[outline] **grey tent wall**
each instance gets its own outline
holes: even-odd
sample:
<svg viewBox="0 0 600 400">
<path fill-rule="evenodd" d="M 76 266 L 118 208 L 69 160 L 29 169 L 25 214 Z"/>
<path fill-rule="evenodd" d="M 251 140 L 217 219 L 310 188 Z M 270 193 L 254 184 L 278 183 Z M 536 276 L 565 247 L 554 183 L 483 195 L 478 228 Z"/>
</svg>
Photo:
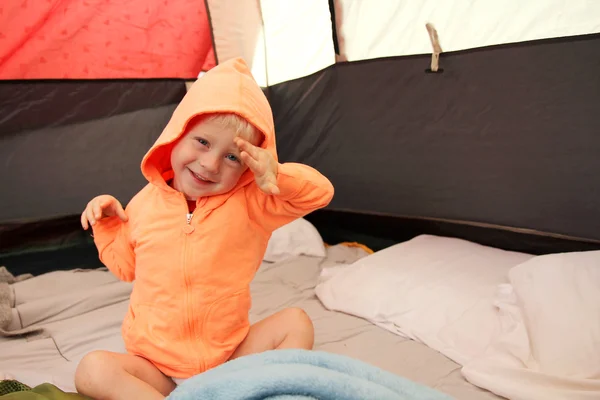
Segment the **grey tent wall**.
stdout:
<svg viewBox="0 0 600 400">
<path fill-rule="evenodd" d="M 125 204 L 147 183 L 141 174 L 140 163 L 143 156 L 162 131 L 176 106 L 186 93 L 185 83 L 180 80 L 104 80 L 82 81 L 63 80 L 35 81 L 0 81 L 0 189 L 0 265 L 5 266 L 14 274 L 29 273 L 36 275 L 49 271 L 79 268 L 97 268 L 102 266 L 91 236 L 81 228 L 78 216 L 91 198 L 102 193 L 112 194 Z"/>
<path fill-rule="evenodd" d="M 269 93 L 275 116 L 281 160 L 304 162 L 317 168 L 332 180 L 337 192 L 328 209 L 395 217 L 452 220 L 575 238 L 600 244 L 600 73 L 600 34 L 491 47 L 441 55 L 442 73 L 427 73 L 430 56 L 399 57 L 338 64 L 311 76 L 271 87 Z"/>
<path fill-rule="evenodd" d="M 112 194 L 125 204 L 146 183 L 139 168 L 142 157 L 162 131 L 177 104 L 186 93 L 185 83 L 180 80 L 122 80 L 98 81 L 25 81 L 0 83 L 0 188 L 0 224 L 24 223 L 57 218 L 80 213 L 91 198 L 102 193 Z"/>
</svg>

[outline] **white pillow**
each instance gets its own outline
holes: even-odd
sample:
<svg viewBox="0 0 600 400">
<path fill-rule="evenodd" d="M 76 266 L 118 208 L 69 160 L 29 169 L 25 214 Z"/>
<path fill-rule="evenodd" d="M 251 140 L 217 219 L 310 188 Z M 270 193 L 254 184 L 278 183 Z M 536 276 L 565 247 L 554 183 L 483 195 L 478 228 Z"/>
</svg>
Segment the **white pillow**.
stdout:
<svg viewBox="0 0 600 400">
<path fill-rule="evenodd" d="M 366 257 L 349 266 L 330 270 L 324 269 L 315 292 L 326 308 L 358 316 L 397 334 L 411 338 L 439 351 L 460 364 L 482 353 L 499 329 L 492 298 L 499 283 L 507 282 L 507 274 L 510 268 L 529 259 L 532 255 L 501 250 L 458 239 L 425 235 L 421 235 L 409 241 L 389 247 Z"/>
<path fill-rule="evenodd" d="M 536 400 L 566 399 L 579 400 L 600 398 L 600 251 L 588 251 L 538 256 L 512 269 L 509 274 L 510 283 L 501 288 L 497 300 L 503 331 L 492 344 L 485 355 L 466 364 L 462 371 L 464 376 L 474 384 L 506 397 Z"/>
<path fill-rule="evenodd" d="M 591 251 L 539 256 L 511 270 L 509 276 L 516 294 L 520 298 L 526 326 L 529 334 L 532 353 L 540 370 L 550 373 L 577 378 L 600 378 L 600 251 Z"/>
<path fill-rule="evenodd" d="M 263 260 L 269 262 L 276 262 L 285 260 L 300 255 L 319 257 L 326 257 L 326 250 L 322 238 L 317 230 L 310 222 L 303 218 L 299 218 L 281 227 L 274 231 L 269 241 Z"/>
</svg>

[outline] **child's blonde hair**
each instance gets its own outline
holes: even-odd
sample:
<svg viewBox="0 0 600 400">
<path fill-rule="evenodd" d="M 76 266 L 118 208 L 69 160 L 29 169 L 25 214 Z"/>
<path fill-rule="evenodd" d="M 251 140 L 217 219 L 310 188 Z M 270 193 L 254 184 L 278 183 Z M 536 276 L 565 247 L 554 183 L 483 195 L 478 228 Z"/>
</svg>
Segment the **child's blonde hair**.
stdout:
<svg viewBox="0 0 600 400">
<path fill-rule="evenodd" d="M 261 145 L 263 137 L 262 133 L 253 125 L 243 118 L 234 113 L 219 113 L 215 114 L 212 114 L 206 117 L 205 121 L 217 121 L 227 128 L 235 130 L 236 135 L 249 142 L 259 146 Z"/>
</svg>

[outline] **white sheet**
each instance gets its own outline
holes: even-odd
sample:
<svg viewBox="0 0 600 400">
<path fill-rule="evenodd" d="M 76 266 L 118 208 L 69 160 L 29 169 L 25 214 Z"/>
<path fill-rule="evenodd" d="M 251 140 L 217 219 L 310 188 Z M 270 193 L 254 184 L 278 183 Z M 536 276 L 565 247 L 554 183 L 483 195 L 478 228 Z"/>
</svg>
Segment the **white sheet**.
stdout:
<svg viewBox="0 0 600 400">
<path fill-rule="evenodd" d="M 466 364 L 462 372 L 471 382 L 508 398 L 518 400 L 585 400 L 600 399 L 600 251 L 592 251 L 550 255 L 537 257 L 514 268 L 509 273 L 511 283 L 500 286 L 496 301 L 502 332 L 483 355 Z"/>
<path fill-rule="evenodd" d="M 277 229 L 273 232 L 264 255 L 263 261 L 272 262 L 282 261 L 302 255 L 322 258 L 326 257 L 326 250 L 321 236 L 316 228 L 310 222 L 303 218 L 299 218 Z"/>
</svg>

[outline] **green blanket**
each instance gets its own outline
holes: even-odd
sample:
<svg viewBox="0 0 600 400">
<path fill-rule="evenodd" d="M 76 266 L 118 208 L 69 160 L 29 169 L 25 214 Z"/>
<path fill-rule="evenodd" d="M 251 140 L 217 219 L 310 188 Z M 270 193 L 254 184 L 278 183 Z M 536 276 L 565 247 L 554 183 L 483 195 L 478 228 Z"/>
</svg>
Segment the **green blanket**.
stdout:
<svg viewBox="0 0 600 400">
<path fill-rule="evenodd" d="M 64 392 L 52 384 L 46 383 L 31 388 L 17 381 L 11 380 L 0 381 L 0 400 L 91 400 L 90 398 L 76 393 L 72 393 Z"/>
</svg>

